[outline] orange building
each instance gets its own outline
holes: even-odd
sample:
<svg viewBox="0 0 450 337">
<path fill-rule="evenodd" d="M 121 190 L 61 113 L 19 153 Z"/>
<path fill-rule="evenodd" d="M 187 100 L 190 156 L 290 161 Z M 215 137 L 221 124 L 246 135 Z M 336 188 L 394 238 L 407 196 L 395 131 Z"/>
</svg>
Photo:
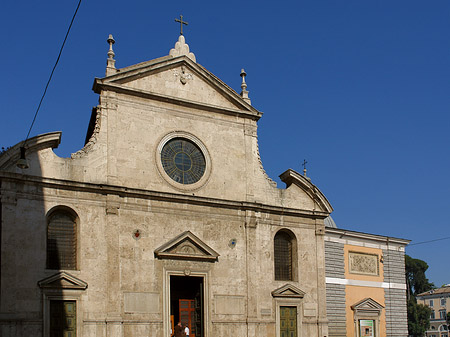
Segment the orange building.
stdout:
<svg viewBox="0 0 450 337">
<path fill-rule="evenodd" d="M 336 228 L 333 221 L 329 218 L 325 239 L 327 300 L 327 316 L 329 320 L 329 337 L 364 337 L 407 336 L 406 288 L 404 258 L 405 246 L 410 242 L 407 240 L 357 232 Z"/>
</svg>

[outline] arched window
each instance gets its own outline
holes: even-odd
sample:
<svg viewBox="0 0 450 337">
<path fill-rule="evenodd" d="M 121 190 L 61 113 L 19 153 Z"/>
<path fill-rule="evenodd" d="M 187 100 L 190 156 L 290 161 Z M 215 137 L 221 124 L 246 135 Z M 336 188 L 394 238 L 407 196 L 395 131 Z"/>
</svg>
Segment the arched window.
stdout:
<svg viewBox="0 0 450 337">
<path fill-rule="evenodd" d="M 281 230 L 275 235 L 274 242 L 274 256 L 275 276 L 275 280 L 294 280 L 295 271 L 296 255 L 296 242 L 295 237 L 292 232 L 285 230 Z"/>
<path fill-rule="evenodd" d="M 47 269 L 67 269 L 72 270 L 77 268 L 77 219 L 73 211 L 65 208 L 53 210 L 48 217 L 47 236 Z"/>
</svg>

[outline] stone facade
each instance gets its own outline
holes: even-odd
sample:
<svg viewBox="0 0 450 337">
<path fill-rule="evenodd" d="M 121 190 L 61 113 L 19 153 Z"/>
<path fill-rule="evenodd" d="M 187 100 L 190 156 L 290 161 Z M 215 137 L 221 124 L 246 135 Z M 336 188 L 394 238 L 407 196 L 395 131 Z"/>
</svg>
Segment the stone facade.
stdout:
<svg viewBox="0 0 450 337">
<path fill-rule="evenodd" d="M 308 179 L 289 169 L 280 176 L 287 188 L 279 189 L 267 176 L 262 167 L 257 144 L 257 121 L 263 114 L 251 106 L 247 90 L 242 97 L 199 64 L 181 36 L 169 56 L 116 70 L 111 40 L 106 78 L 95 80 L 94 91 L 99 94 L 99 105 L 93 110 L 85 147 L 68 158 L 57 157 L 52 149 L 59 145 L 61 134 L 57 132 L 41 135 L 16 145 L 0 156 L 1 210 L 1 292 L 0 325 L 2 336 L 49 336 L 54 329 L 71 329 L 72 336 L 159 336 L 169 336 L 175 320 L 183 319 L 184 313 L 194 315 L 196 336 L 280 336 L 280 326 L 285 324 L 284 310 L 289 308 L 296 336 L 327 336 L 324 240 L 324 219 L 333 211 L 326 198 Z M 173 140 L 189 143 L 203 155 L 202 173 L 189 184 L 181 182 L 162 162 L 163 148 Z M 289 276 L 274 277 L 275 253 L 274 240 L 279 233 L 287 235 L 291 257 Z M 49 267 L 49 256 L 73 247 L 75 268 Z M 52 249 L 50 236 L 65 230 L 69 222 L 73 245 L 64 242 Z M 25 147 L 29 168 L 23 169 L 16 167 L 21 147 Z M 183 173 L 190 155 L 185 153 L 179 158 L 174 156 L 174 163 Z M 183 312 L 184 300 L 196 307 Z"/>
<path fill-rule="evenodd" d="M 332 228 L 331 205 L 309 178 L 289 169 L 279 176 L 287 187 L 279 189 L 263 170 L 258 148 L 257 123 L 262 114 L 251 105 L 243 69 L 240 95 L 200 65 L 181 36 L 167 56 L 116 70 L 112 46 L 114 39 L 110 35 L 106 77 L 94 81 L 94 90 L 99 96 L 99 105 L 92 110 L 85 146 L 69 158 L 59 158 L 52 150 L 60 144 L 61 132 L 53 132 L 38 136 L 16 145 L 0 155 L 0 238 L 1 260 L 0 335 L 6 337 L 59 335 L 105 337 L 170 336 L 178 319 L 189 323 L 192 336 L 300 336 L 355 336 L 355 321 L 365 318 L 368 312 L 376 312 L 377 336 L 406 336 L 406 315 L 404 265 L 404 247 L 408 241 Z M 24 147 L 29 168 L 16 167 Z"/>
</svg>

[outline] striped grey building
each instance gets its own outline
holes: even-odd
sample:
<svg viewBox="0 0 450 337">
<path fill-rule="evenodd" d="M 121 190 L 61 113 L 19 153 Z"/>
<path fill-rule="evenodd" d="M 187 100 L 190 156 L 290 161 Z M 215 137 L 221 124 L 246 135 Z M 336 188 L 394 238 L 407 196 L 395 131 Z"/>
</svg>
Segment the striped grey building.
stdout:
<svg viewBox="0 0 450 337">
<path fill-rule="evenodd" d="M 391 337 L 408 336 L 407 320 L 405 266 L 404 262 L 405 246 L 410 242 L 407 240 L 346 230 L 337 228 L 331 217 L 326 223 L 325 245 L 327 306 L 327 315 L 329 322 L 329 337 L 371 336 L 376 337 L 386 336 Z"/>
</svg>

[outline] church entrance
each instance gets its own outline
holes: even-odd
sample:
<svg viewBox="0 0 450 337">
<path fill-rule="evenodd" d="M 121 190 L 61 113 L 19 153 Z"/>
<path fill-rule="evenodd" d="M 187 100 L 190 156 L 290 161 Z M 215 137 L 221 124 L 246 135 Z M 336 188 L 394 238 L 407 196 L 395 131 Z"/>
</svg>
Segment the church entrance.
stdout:
<svg viewBox="0 0 450 337">
<path fill-rule="evenodd" d="M 295 307 L 281 306 L 280 309 L 280 336 L 283 337 L 297 337 L 297 308 Z"/>
<path fill-rule="evenodd" d="M 182 276 L 170 275 L 170 314 L 172 327 L 172 331 L 174 331 L 174 326 L 180 321 L 189 328 L 190 333 L 189 337 L 204 337 L 204 304 L 203 291 L 204 281 L 203 277 L 187 276 Z"/>
</svg>

